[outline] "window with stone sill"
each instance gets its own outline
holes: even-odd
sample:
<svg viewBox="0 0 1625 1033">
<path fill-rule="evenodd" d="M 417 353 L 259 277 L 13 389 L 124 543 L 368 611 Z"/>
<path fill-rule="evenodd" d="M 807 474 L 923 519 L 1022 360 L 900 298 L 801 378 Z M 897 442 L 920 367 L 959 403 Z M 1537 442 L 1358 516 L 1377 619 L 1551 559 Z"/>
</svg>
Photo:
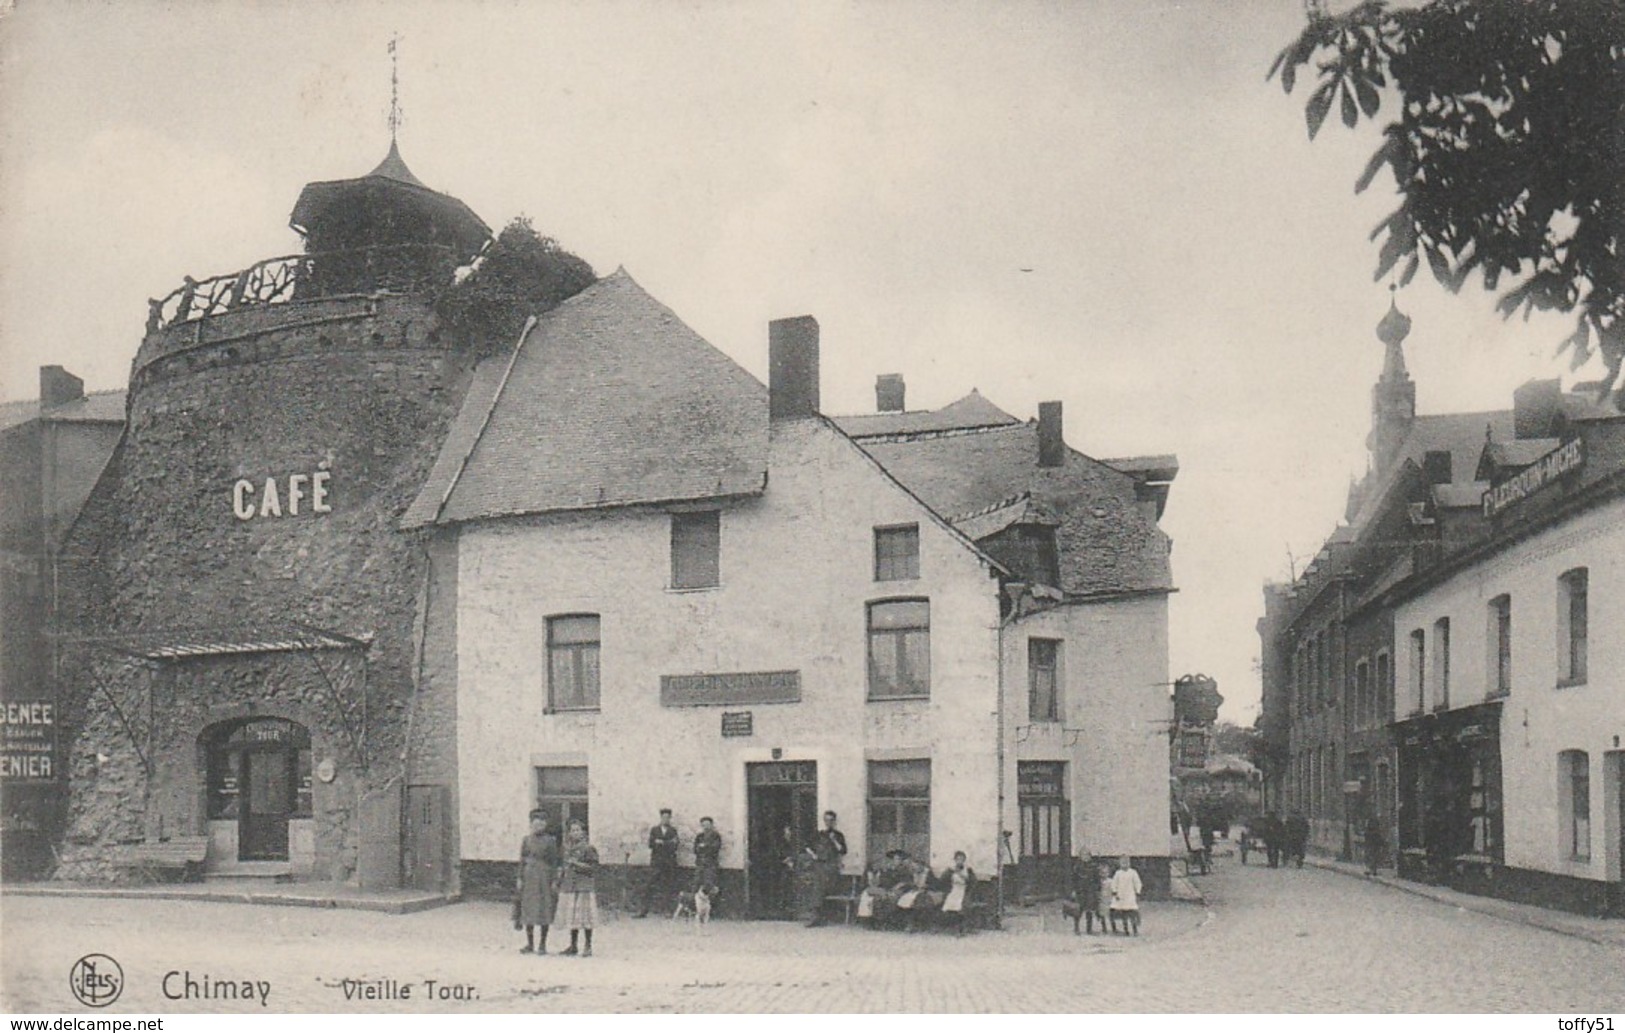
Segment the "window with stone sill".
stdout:
<svg viewBox="0 0 1625 1033">
<path fill-rule="evenodd" d="M 877 861 L 889 851 L 901 849 L 917 860 L 930 863 L 930 785 L 931 765 L 928 759 L 919 760 L 873 761 L 868 762 L 868 830 L 867 851 L 871 862 Z"/>
<path fill-rule="evenodd" d="M 1387 724 L 1392 718 L 1392 682 L 1390 653 L 1380 652 L 1376 658 L 1375 692 L 1376 696 L 1376 724 L 1381 725 Z"/>
<path fill-rule="evenodd" d="M 671 589 L 686 590 L 718 587 L 720 583 L 720 512 L 715 510 L 685 513 L 672 513 L 671 518 Z"/>
<path fill-rule="evenodd" d="M 1450 706 L 1451 640 L 1450 618 L 1444 617 L 1437 620 L 1433 625 L 1432 681 L 1434 698 L 1433 709 L 1437 711 L 1448 710 Z"/>
<path fill-rule="evenodd" d="M 870 700 L 928 698 L 930 691 L 930 603 L 923 599 L 900 599 L 870 602 L 867 608 L 868 638 L 868 696 Z"/>
<path fill-rule="evenodd" d="M 1583 684 L 1587 681 L 1588 667 L 1588 568 L 1576 568 L 1561 575 L 1558 580 L 1557 603 L 1558 640 L 1557 644 L 1558 686 L 1565 687 Z"/>
<path fill-rule="evenodd" d="M 1490 600 L 1487 611 L 1487 632 L 1488 636 L 1487 669 L 1489 674 L 1487 692 L 1488 697 L 1502 697 L 1510 695 L 1512 684 L 1511 649 L 1512 619 L 1510 595 L 1504 594 Z"/>
<path fill-rule="evenodd" d="M 534 767 L 535 807 L 548 815 L 550 832 L 561 838 L 570 820 L 579 820 L 589 829 L 588 791 L 589 780 L 587 767 L 543 767 Z"/>
<path fill-rule="evenodd" d="M 547 618 L 548 690 L 547 712 L 565 711 L 598 710 L 600 698 L 600 617 L 596 614 L 573 614 Z"/>
<path fill-rule="evenodd" d="M 919 536 L 917 523 L 888 527 L 878 527 L 874 529 L 874 581 L 913 580 L 919 578 Z"/>
<path fill-rule="evenodd" d="M 1589 757 L 1585 751 L 1569 750 L 1559 754 L 1560 791 L 1566 796 L 1564 839 L 1568 859 L 1579 862 L 1589 862 L 1591 855 L 1591 827 Z"/>
<path fill-rule="evenodd" d="M 1061 642 L 1054 639 L 1032 638 L 1029 642 L 1029 720 L 1036 722 L 1054 722 L 1060 720 L 1059 675 Z"/>
<path fill-rule="evenodd" d="M 1410 713 L 1416 716 L 1425 712 L 1427 701 L 1427 659 L 1426 632 L 1419 628 L 1410 632 L 1409 638 L 1410 646 L 1409 664 L 1410 682 L 1409 686 L 1413 702 Z"/>
</svg>

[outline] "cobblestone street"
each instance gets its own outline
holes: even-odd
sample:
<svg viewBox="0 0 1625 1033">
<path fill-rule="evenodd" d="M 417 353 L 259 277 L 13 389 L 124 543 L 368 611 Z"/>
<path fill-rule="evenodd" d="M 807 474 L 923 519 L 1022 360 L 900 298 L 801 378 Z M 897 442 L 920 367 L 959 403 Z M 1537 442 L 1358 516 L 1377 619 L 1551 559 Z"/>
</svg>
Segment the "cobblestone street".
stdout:
<svg viewBox="0 0 1625 1033">
<path fill-rule="evenodd" d="M 257 1000 L 168 1000 L 162 995 L 165 972 L 189 973 L 195 981 L 267 981 L 270 1011 L 687 1011 L 696 1012 L 1135 1011 L 1478 1011 L 1589 1012 L 1618 1010 L 1625 998 L 1625 951 L 1527 927 L 1314 868 L 1274 871 L 1230 863 L 1200 882 L 1212 905 L 1152 904 L 1140 939 L 1074 937 L 1055 909 L 1017 918 L 1008 931 L 955 938 L 835 927 L 811 930 L 788 924 L 716 922 L 704 933 L 664 920 L 610 921 L 601 926 L 593 959 L 521 956 L 501 904 L 470 903 L 412 915 L 165 901 L 6 897 L 3 910 L 4 1007 L 22 1012 L 77 1010 L 67 986 L 68 969 L 84 953 L 105 952 L 122 962 L 127 985 L 113 1012 L 259 1011 Z M 347 999 L 344 979 L 363 985 L 413 984 L 409 1000 Z M 429 998 L 431 979 L 437 994 L 472 986 L 470 1000 Z"/>
</svg>

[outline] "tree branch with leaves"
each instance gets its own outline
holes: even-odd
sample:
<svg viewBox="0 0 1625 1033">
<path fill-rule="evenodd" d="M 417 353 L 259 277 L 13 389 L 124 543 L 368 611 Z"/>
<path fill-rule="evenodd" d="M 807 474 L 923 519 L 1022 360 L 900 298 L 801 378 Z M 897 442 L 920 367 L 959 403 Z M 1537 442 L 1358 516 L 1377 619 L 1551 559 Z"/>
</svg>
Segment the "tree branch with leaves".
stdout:
<svg viewBox="0 0 1625 1033">
<path fill-rule="evenodd" d="M 1394 274 L 1407 284 L 1425 259 L 1434 278 L 1454 293 L 1477 271 L 1489 291 L 1512 282 L 1497 304 L 1504 317 L 1539 309 L 1575 314 L 1574 330 L 1559 345 L 1577 369 L 1596 353 L 1607 368 L 1602 390 L 1625 391 L 1620 375 L 1625 359 L 1625 47 L 1625 5 L 1615 0 L 1433 0 L 1413 8 L 1393 9 L 1381 0 L 1368 0 L 1336 16 L 1311 0 L 1304 32 L 1278 55 L 1269 71 L 1290 95 L 1301 69 L 1312 68 L 1317 80 L 1304 109 L 1310 138 L 1316 137 L 1335 105 L 1346 127 L 1377 117 L 1386 96 L 1397 100 L 1397 118 L 1383 127 L 1383 141 L 1355 184 L 1363 192 L 1385 167 L 1393 172 L 1401 205 L 1371 233 L 1381 243 L 1375 279 Z"/>
</svg>

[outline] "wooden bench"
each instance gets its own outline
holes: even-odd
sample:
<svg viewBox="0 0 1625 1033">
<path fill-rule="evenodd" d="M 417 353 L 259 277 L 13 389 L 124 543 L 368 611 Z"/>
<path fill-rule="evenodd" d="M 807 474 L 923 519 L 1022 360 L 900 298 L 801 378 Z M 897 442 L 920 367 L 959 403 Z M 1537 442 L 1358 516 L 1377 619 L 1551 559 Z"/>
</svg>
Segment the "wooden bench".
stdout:
<svg viewBox="0 0 1625 1033">
<path fill-rule="evenodd" d="M 116 866 L 137 872 L 146 879 L 155 880 L 172 873 L 189 882 L 200 876 L 208 852 L 209 836 L 195 836 L 173 836 L 164 840 L 152 840 L 121 845 L 115 852 L 113 862 Z"/>
<path fill-rule="evenodd" d="M 939 902 L 935 906 L 902 908 L 889 904 L 877 909 L 870 928 L 902 930 L 912 932 L 930 929 L 950 929 L 959 932 L 998 928 L 995 904 L 986 898 L 993 884 L 989 882 L 978 882 L 959 912 L 945 912 Z"/>
<path fill-rule="evenodd" d="M 826 895 L 823 899 L 824 909 L 840 908 L 844 917 L 844 923 L 850 925 L 854 920 L 855 912 L 864 887 L 863 877 L 859 875 L 843 876 L 846 887 L 845 892 Z"/>
</svg>

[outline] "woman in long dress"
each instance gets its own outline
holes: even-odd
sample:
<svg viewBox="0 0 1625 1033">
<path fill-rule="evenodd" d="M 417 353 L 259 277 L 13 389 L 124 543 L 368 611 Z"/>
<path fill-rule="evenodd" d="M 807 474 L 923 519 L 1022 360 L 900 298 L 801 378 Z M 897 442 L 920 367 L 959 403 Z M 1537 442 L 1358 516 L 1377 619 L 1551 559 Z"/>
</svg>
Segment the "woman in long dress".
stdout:
<svg viewBox="0 0 1625 1033">
<path fill-rule="evenodd" d="M 522 842 L 518 885 L 519 917 L 526 934 L 526 944 L 520 952 L 547 954 L 546 944 L 548 931 L 554 916 L 554 884 L 560 857 L 557 841 L 548 828 L 548 821 L 545 812 L 537 810 L 530 813 L 530 832 Z M 540 935 L 538 944 L 535 933 L 539 927 Z"/>
<path fill-rule="evenodd" d="M 588 841 L 584 824 L 580 819 L 570 819 L 565 840 L 558 883 L 555 923 L 567 927 L 570 932 L 570 944 L 563 955 L 590 957 L 592 953 L 592 938 L 596 915 L 595 877 L 599 862 L 597 851 Z M 578 936 L 584 930 L 585 944 L 578 951 Z"/>
<path fill-rule="evenodd" d="M 955 927 L 957 935 L 963 935 L 965 928 L 965 915 L 968 899 L 976 880 L 976 876 L 973 869 L 969 868 L 967 854 L 963 851 L 955 851 L 953 866 L 944 873 L 943 881 L 949 886 L 941 911 L 955 916 Z"/>
</svg>

